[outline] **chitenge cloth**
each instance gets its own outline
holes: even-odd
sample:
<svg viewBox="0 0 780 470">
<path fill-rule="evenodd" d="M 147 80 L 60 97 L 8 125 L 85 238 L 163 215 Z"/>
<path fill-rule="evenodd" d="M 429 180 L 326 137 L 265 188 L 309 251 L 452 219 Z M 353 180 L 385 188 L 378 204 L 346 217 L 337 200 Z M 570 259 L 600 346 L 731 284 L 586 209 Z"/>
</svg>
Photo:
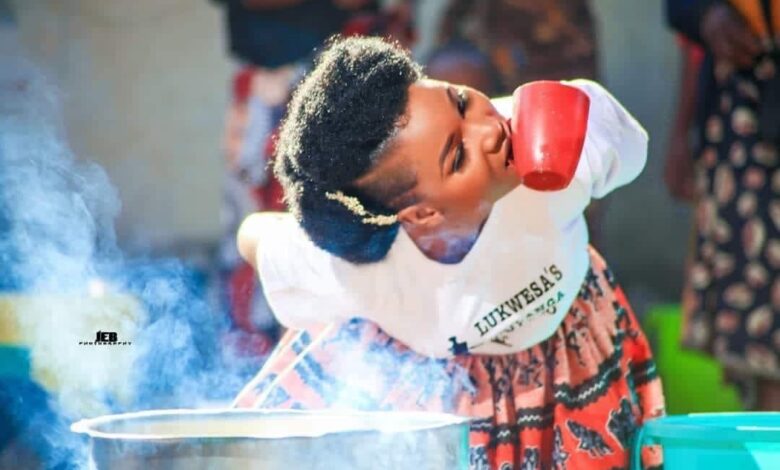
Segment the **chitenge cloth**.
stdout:
<svg viewBox="0 0 780 470">
<path fill-rule="evenodd" d="M 426 411 L 448 412 L 473 418 L 470 433 L 470 469 L 528 470 L 535 469 L 603 469 L 628 468 L 633 435 L 644 421 L 664 414 L 663 394 L 649 346 L 624 295 L 602 258 L 591 248 L 591 266 L 578 297 L 556 332 L 548 339 L 524 351 L 508 355 L 466 355 L 444 360 L 421 356 L 386 334 L 374 324 L 358 319 L 309 331 L 288 331 L 265 366 L 237 397 L 234 405 L 241 408 L 338 409 Z M 660 466 L 662 456 L 657 448 L 645 448 L 642 457 L 646 467 Z"/>
</svg>

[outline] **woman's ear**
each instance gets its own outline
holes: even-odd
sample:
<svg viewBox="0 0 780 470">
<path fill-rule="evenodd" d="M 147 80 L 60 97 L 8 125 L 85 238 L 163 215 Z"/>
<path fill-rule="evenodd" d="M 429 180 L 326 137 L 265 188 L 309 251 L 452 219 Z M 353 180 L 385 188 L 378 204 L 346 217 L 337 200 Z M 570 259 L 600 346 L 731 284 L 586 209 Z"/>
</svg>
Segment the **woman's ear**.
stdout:
<svg viewBox="0 0 780 470">
<path fill-rule="evenodd" d="M 407 231 L 417 231 L 422 230 L 429 231 L 438 227 L 442 223 L 444 218 L 441 212 L 431 206 L 423 204 L 415 204 L 405 208 L 398 212 L 398 219 Z"/>
</svg>

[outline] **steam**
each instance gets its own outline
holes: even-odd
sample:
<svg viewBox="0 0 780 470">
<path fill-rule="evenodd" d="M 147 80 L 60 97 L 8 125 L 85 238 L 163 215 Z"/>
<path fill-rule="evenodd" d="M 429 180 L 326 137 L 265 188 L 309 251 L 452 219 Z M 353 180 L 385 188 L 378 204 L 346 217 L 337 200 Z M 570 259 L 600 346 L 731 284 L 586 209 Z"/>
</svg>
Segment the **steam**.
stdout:
<svg viewBox="0 0 780 470">
<path fill-rule="evenodd" d="M 335 410 L 385 411 L 394 410 L 420 410 L 450 413 L 456 412 L 459 401 L 476 393 L 467 366 L 451 360 L 439 359 L 422 356 L 402 347 L 387 338 L 378 338 L 366 341 L 361 333 L 367 325 L 361 320 L 355 319 L 339 327 L 337 332 L 324 334 L 313 339 L 306 334 L 300 334 L 289 346 L 298 353 L 299 362 L 292 364 L 278 375 L 261 373 L 256 377 L 257 383 L 249 385 L 257 392 L 254 404 L 255 408 L 272 408 L 289 406 L 289 398 L 279 386 L 293 369 L 321 398 L 323 407 Z M 322 364 L 307 357 L 309 351 L 334 351 L 325 355 L 327 363 Z"/>
<path fill-rule="evenodd" d="M 201 407 L 227 403 L 258 367 L 258 358 L 240 356 L 224 344 L 228 322 L 222 313 L 212 311 L 204 295 L 206 278 L 177 259 L 126 259 L 118 248 L 113 224 L 121 208 L 119 197 L 105 172 L 96 164 L 77 159 L 69 148 L 61 120 L 61 98 L 42 72 L 18 54 L 0 54 L 0 267 L 0 299 L 16 314 L 22 342 L 30 348 L 33 376 L 53 398 L 51 404 L 42 395 L 31 408 L 21 401 L 12 419 L 32 418 L 27 438 L 31 447 L 44 453 L 46 469 L 73 463 L 83 466 L 86 455 L 83 439 L 69 432 L 66 426 L 73 421 L 102 414 L 154 408 Z M 329 375 L 314 377 L 324 392 L 328 406 L 338 409 L 388 409 L 390 400 L 383 400 L 383 393 L 391 390 L 398 395 L 392 402 L 432 409 L 428 400 L 436 397 L 442 411 L 453 411 L 457 395 L 471 386 L 467 371 L 450 362 L 428 359 L 381 345 L 367 349 L 359 337 L 347 335 L 333 346 L 339 351 Z M 98 332 L 114 332 L 125 345 L 94 345 Z M 271 396 L 263 406 L 273 406 L 275 398 Z"/>
<path fill-rule="evenodd" d="M 476 207 L 472 208 L 472 214 L 483 214 L 485 217 L 480 225 L 476 225 L 468 226 L 462 223 L 456 226 L 449 226 L 443 229 L 437 230 L 435 234 L 419 236 L 415 239 L 421 249 L 427 253 L 434 253 L 438 260 L 444 263 L 457 263 L 465 257 L 474 245 L 491 211 L 492 203 L 485 201 L 480 201 Z"/>
<path fill-rule="evenodd" d="M 444 263 L 456 263 L 463 259 L 476 242 L 480 229 L 478 226 L 473 232 L 465 234 L 459 231 L 449 230 L 440 231 L 433 235 L 418 237 L 417 242 L 422 249 L 427 253 L 436 253 L 439 260 Z"/>
<path fill-rule="evenodd" d="M 260 409 L 323 408 L 332 411 L 417 411 L 457 413 L 460 405 L 471 402 L 477 392 L 469 372 L 469 358 L 463 362 L 420 356 L 385 336 L 375 335 L 374 327 L 358 318 L 337 326 L 326 327 L 322 333 L 313 337 L 302 331 L 283 346 L 282 351 L 296 353 L 296 360 L 286 364 L 283 370 L 262 370 L 242 393 L 240 404 Z M 466 445 L 463 436 L 433 431 L 427 432 L 381 433 L 363 441 L 358 431 L 354 438 L 328 439 L 307 443 L 310 447 L 302 458 L 295 439 L 281 440 L 277 447 L 279 454 L 266 453 L 271 465 L 295 462 L 309 468 L 363 468 L 367 466 L 378 469 L 413 468 L 455 468 L 456 462 L 463 463 L 460 445 Z M 289 396 L 282 384 L 297 385 L 298 379 L 288 380 L 293 372 L 305 383 L 308 390 L 303 396 Z M 290 420 L 288 428 L 277 430 L 279 438 L 301 435 L 301 431 L 294 420 Z M 341 421 L 331 421 L 318 430 L 313 420 L 316 432 L 327 431 L 338 432 L 343 426 Z M 392 423 L 380 421 L 371 422 L 372 429 L 382 429 L 383 425 Z M 328 445 L 327 450 L 311 451 L 318 445 Z"/>
<path fill-rule="evenodd" d="M 337 357 L 332 367 L 338 376 L 332 378 L 329 394 L 330 408 L 339 409 L 357 409 L 365 411 L 402 409 L 407 410 L 420 410 L 452 413 L 456 411 L 457 401 L 464 394 L 472 394 L 476 392 L 469 376 L 467 369 L 454 361 L 424 357 L 407 350 L 400 351 L 391 345 L 377 345 L 366 350 L 365 345 L 357 342 L 345 348 Z"/>
<path fill-rule="evenodd" d="M 12 311 L 18 324 L 21 342 L 29 348 L 33 378 L 56 399 L 47 405 L 45 399 L 30 407 L 21 402 L 11 418 L 39 427 L 28 434 L 37 436 L 28 445 L 48 455 L 47 469 L 63 463 L 75 455 L 84 456 L 83 442 L 66 429 L 69 421 L 107 413 L 159 407 L 196 407 L 229 401 L 257 365 L 257 358 L 242 358 L 223 348 L 222 340 L 228 327 L 224 314 L 212 311 L 205 297 L 206 280 L 195 270 L 176 259 L 126 260 L 118 248 L 113 224 L 121 208 L 119 197 L 104 170 L 94 163 L 76 159 L 67 142 L 61 118 L 61 98 L 43 73 L 18 53 L 3 51 L 0 55 L 0 267 L 0 307 Z M 117 333 L 120 345 L 83 344 L 95 341 L 98 330 Z M 35 418 L 49 405 L 56 417 L 39 423 Z"/>
</svg>

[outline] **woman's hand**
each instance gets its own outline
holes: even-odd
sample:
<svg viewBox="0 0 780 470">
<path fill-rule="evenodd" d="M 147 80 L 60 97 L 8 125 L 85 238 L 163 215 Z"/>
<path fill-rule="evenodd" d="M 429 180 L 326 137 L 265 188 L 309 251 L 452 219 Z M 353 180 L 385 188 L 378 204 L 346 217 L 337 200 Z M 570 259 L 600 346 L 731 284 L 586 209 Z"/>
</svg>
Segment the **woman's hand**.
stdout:
<svg viewBox="0 0 780 470">
<path fill-rule="evenodd" d="M 717 61 L 724 61 L 739 67 L 749 67 L 753 62 L 755 58 L 761 51 L 760 41 L 752 32 L 742 17 L 731 7 L 725 1 L 714 5 L 705 12 L 701 20 L 700 33 L 702 39 Z"/>
<path fill-rule="evenodd" d="M 695 194 L 694 185 L 694 169 L 690 146 L 685 132 L 674 132 L 670 139 L 669 148 L 667 152 L 664 169 L 664 178 L 667 188 L 674 199 L 686 202 L 693 202 Z"/>
</svg>

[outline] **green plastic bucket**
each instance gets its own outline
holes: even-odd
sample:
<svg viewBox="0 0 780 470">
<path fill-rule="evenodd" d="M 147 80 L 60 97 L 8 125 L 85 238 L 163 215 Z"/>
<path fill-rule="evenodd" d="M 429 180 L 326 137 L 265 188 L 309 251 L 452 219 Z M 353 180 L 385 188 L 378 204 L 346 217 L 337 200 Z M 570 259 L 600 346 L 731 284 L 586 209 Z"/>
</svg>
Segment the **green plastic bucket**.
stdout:
<svg viewBox="0 0 780 470">
<path fill-rule="evenodd" d="M 640 450 L 642 446 L 659 445 L 663 450 L 664 470 L 687 469 L 737 469 L 742 470 L 767 469 L 780 469 L 780 413 L 705 413 L 663 417 L 645 423 L 637 435 L 633 456 L 633 469 L 640 469 Z"/>
</svg>

